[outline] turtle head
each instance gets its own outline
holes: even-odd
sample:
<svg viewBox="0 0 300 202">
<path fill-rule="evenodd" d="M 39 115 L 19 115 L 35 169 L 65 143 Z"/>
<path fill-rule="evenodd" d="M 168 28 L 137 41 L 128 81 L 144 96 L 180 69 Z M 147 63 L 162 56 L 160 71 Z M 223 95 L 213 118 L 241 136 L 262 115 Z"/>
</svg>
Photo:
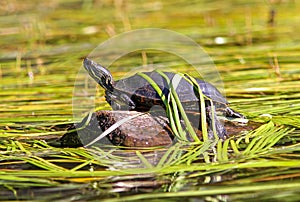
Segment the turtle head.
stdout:
<svg viewBox="0 0 300 202">
<path fill-rule="evenodd" d="M 106 90 L 112 92 L 114 88 L 113 84 L 114 82 L 111 73 L 104 67 L 97 63 L 93 61 L 88 58 L 85 58 L 83 62 L 83 65 L 84 67 L 92 78 L 101 86 Z"/>
</svg>

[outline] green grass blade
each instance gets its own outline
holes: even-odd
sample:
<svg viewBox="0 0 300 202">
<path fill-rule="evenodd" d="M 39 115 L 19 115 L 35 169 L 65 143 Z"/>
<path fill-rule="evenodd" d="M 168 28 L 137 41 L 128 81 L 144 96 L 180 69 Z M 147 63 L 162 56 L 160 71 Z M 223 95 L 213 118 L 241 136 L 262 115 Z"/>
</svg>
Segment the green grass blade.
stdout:
<svg viewBox="0 0 300 202">
<path fill-rule="evenodd" d="M 147 168 L 153 168 L 153 165 L 143 156 L 145 155 L 141 155 L 143 154 L 139 151 L 134 152 L 136 153 L 136 154 L 142 162 L 146 167 Z"/>
<path fill-rule="evenodd" d="M 208 135 L 208 131 L 206 123 L 207 123 L 206 114 L 206 109 L 204 96 L 203 92 L 202 92 L 200 87 L 196 80 L 192 77 L 186 74 L 183 78 L 184 78 L 189 82 L 195 87 L 196 87 L 197 91 L 197 92 L 199 95 L 200 112 L 201 114 L 201 124 L 203 139 L 203 141 L 207 141 L 209 140 Z"/>
<path fill-rule="evenodd" d="M 159 86 L 154 82 L 152 78 L 151 78 L 147 75 L 143 73 L 137 73 L 137 75 L 138 75 L 145 79 L 155 90 L 158 93 L 166 108 L 166 113 L 168 117 L 172 130 L 176 137 L 182 139 L 180 133 L 179 133 L 174 120 L 174 116 L 173 116 L 171 108 L 168 102 L 168 100 L 163 93 Z"/>
<path fill-rule="evenodd" d="M 172 101 L 175 100 L 176 104 L 177 107 L 172 108 L 172 109 L 174 112 L 174 114 L 178 114 L 178 118 L 176 122 L 177 123 L 177 127 L 180 127 L 181 129 L 181 122 L 180 124 L 179 114 L 177 110 L 178 107 L 180 114 L 183 119 L 189 133 L 192 137 L 195 142 L 200 142 L 200 141 L 193 128 L 187 116 L 183 107 L 176 91 L 177 85 L 175 88 L 173 84 L 178 85 L 180 80 L 178 81 L 178 74 L 175 74 L 172 80 L 172 81 L 161 71 L 160 70 L 156 70 L 167 82 L 169 85 L 170 93 Z M 187 138 L 183 137 L 186 135 L 182 133 L 181 137 Z M 180 75 L 180 79 L 182 78 Z M 174 107 L 175 105 L 175 104 L 173 105 Z M 176 79 L 177 81 L 175 81 Z"/>
<path fill-rule="evenodd" d="M 100 135 L 92 141 L 89 143 L 85 145 L 87 147 L 93 144 L 103 138 L 123 124 L 137 117 L 142 115 L 142 113 L 140 113 L 130 116 L 127 117 L 122 119 L 115 123 L 106 130 Z"/>
</svg>

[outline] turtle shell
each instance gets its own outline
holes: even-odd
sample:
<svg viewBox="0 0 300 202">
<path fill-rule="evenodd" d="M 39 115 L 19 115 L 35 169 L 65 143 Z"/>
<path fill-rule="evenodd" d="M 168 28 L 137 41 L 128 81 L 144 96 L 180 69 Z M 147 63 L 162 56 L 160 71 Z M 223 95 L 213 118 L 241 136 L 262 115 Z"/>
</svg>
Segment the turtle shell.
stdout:
<svg viewBox="0 0 300 202">
<path fill-rule="evenodd" d="M 172 145 L 173 137 L 174 137 L 172 132 L 168 125 L 168 120 L 164 117 L 151 116 L 150 114 L 133 111 L 105 111 L 97 111 L 85 117 L 81 122 L 74 125 L 69 128 L 67 133 L 62 136 L 59 141 L 61 147 L 79 147 L 88 144 L 98 137 L 111 126 L 120 121 L 131 116 L 139 115 L 138 117 L 134 118 L 129 121 L 124 123 L 107 135 L 107 139 L 114 145 L 120 145 L 130 147 L 144 147 L 163 146 Z M 96 143 L 108 144 L 105 139 L 101 139 Z"/>
<path fill-rule="evenodd" d="M 143 111 L 143 109 L 146 111 L 154 105 L 163 105 L 160 95 L 153 88 L 144 78 L 139 75 L 135 74 L 133 76 L 119 80 L 115 82 L 113 94 L 117 95 L 116 97 L 120 95 L 125 94 L 136 104 L 135 110 Z M 178 95 L 181 102 L 186 110 L 191 111 L 199 111 L 199 98 L 198 94 L 195 90 L 193 85 L 189 83 L 185 78 L 181 78 L 176 89 Z M 196 79 L 196 80 L 200 87 L 203 94 L 213 100 L 217 107 L 223 107 L 228 104 L 227 100 L 223 97 L 221 93 L 211 84 L 200 79 Z M 147 75 L 154 80 L 154 81 L 160 88 L 166 97 L 169 93 L 169 86 L 167 82 L 160 74 L 155 71 L 151 72 L 143 72 Z M 175 74 L 171 72 L 164 72 L 171 81 Z"/>
</svg>

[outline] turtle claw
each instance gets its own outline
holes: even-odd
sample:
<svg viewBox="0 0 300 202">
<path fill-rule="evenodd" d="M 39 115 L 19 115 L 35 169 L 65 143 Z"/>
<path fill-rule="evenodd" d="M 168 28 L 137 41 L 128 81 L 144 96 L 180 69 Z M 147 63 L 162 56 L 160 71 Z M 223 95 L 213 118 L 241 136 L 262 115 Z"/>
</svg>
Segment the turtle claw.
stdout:
<svg viewBox="0 0 300 202">
<path fill-rule="evenodd" d="M 226 116 L 236 118 L 240 118 L 244 119 L 247 118 L 243 115 L 235 111 L 229 107 L 226 107 L 225 112 L 226 110 Z"/>
</svg>

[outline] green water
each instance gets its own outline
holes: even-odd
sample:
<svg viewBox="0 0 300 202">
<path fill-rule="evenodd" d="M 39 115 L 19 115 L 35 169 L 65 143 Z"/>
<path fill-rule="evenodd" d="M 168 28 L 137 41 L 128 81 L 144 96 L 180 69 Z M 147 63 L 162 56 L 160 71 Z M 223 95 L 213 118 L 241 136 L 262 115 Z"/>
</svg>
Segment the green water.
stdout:
<svg viewBox="0 0 300 202">
<path fill-rule="evenodd" d="M 0 2 L 0 174 L 0 200 L 8 199 L 85 201 L 112 200 L 136 200 L 160 198 L 171 201 L 185 200 L 190 201 L 204 200 L 211 201 L 242 201 L 250 198 L 257 201 L 297 201 L 299 197 L 300 173 L 299 141 L 300 115 L 300 39 L 300 5 L 298 1 L 289 0 L 267 1 L 244 1 L 240 0 L 220 1 L 122 1 L 57 0 L 48 2 L 40 1 L 4 1 Z M 211 163 L 198 162 L 194 159 L 190 162 L 183 161 L 168 165 L 152 168 L 136 168 L 133 163 L 123 162 L 123 158 L 112 157 L 112 161 L 104 158 L 94 159 L 89 150 L 52 148 L 44 140 L 57 139 L 64 134 L 67 125 L 73 122 L 72 102 L 74 84 L 83 59 L 99 44 L 115 35 L 128 31 L 143 28 L 158 28 L 169 29 L 185 35 L 198 42 L 211 57 L 217 68 L 223 81 L 227 99 L 231 103 L 231 107 L 246 115 L 251 121 L 266 123 L 272 118 L 272 125 L 265 126 L 264 133 L 277 136 L 285 135 L 276 145 L 256 152 L 235 153 Z M 157 54 L 152 51 L 146 51 L 146 61 L 141 52 L 132 53 L 116 61 L 110 68 L 115 78 L 120 78 L 130 70 L 145 63 L 151 64 L 170 65 L 188 71 L 182 60 L 164 53 Z M 96 105 L 102 109 L 110 109 L 103 96 L 104 90 L 98 87 Z M 273 10 L 275 13 L 274 18 L 270 17 Z M 113 167 L 117 161 L 121 165 Z"/>
</svg>

